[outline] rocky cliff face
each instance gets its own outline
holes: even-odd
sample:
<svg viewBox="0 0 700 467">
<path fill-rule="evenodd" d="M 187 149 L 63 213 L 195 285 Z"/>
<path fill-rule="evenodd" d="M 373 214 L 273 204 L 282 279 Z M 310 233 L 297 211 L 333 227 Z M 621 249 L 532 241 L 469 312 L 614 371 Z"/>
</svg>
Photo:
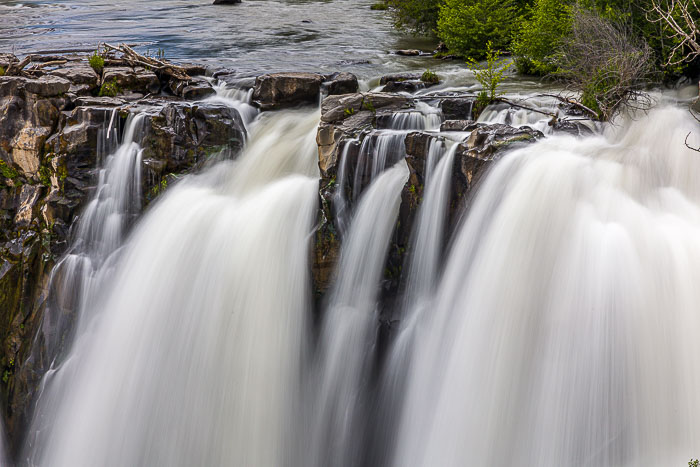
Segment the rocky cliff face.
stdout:
<svg viewBox="0 0 700 467">
<path fill-rule="evenodd" d="M 197 77 L 186 83 L 163 82 L 153 73 L 142 68 L 108 66 L 96 74 L 84 57 L 59 57 L 60 65 L 15 76 L 0 76 L 0 316 L 0 364 L 3 375 L 0 385 L 4 414 L 13 446 L 20 442 L 21 428 L 27 420 L 37 384 L 53 357 L 37 340 L 52 267 L 69 246 L 70 228 L 93 190 L 101 160 L 114 148 L 129 114 L 145 112 L 147 116 L 139 143 L 144 149 L 142 159 L 142 188 L 145 204 L 157 197 L 174 175 L 186 173 L 224 151 L 227 157 L 235 157 L 245 143 L 246 131 L 240 115 L 235 109 L 220 103 L 194 102 L 180 96 L 198 98 L 215 93 L 208 81 Z M 101 96 L 104 83 L 116 83 L 114 96 Z M 2 56 L 8 62 L 17 62 L 16 57 Z M 34 358 L 28 358 L 33 348 Z"/>
</svg>

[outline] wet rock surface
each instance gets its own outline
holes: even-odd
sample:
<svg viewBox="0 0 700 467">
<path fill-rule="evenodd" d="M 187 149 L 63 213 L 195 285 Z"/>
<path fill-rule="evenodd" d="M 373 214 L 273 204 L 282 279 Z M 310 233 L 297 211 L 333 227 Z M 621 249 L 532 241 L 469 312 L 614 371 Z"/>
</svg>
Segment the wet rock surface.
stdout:
<svg viewBox="0 0 700 467">
<path fill-rule="evenodd" d="M 328 75 L 323 75 L 315 73 L 289 72 L 287 73 L 276 73 L 259 76 L 256 80 L 253 95 L 253 102 L 263 110 L 273 110 L 318 104 L 322 86 L 331 95 L 356 92 L 358 88 L 357 78 L 349 73 L 339 73 Z"/>
</svg>

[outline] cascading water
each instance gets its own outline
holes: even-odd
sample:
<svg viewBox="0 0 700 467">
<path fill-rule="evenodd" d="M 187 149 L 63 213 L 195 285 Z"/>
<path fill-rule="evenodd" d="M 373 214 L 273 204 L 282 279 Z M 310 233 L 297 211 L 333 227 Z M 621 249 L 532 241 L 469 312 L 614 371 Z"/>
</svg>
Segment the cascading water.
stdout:
<svg viewBox="0 0 700 467">
<path fill-rule="evenodd" d="M 344 245 L 339 267 L 339 278 L 325 314 L 319 349 L 319 360 L 313 386 L 316 390 L 310 410 L 313 422 L 310 460 L 302 464 L 308 466 L 363 466 L 363 437 L 367 418 L 366 387 L 378 322 L 376 306 L 380 279 L 400 204 L 402 189 L 408 178 L 407 164 L 402 161 L 378 177 L 363 195 Z"/>
<path fill-rule="evenodd" d="M 697 340 L 700 267 L 700 159 L 682 143 L 694 126 L 692 120 L 681 110 L 665 108 L 600 138 L 554 137 L 507 155 L 486 178 L 455 241 L 431 313 L 424 313 L 416 331 L 394 466 L 651 466 L 684 465 L 697 451 L 700 438 L 700 347 Z"/>
<path fill-rule="evenodd" d="M 357 200 L 365 188 L 380 174 L 389 167 L 394 165 L 405 157 L 405 139 L 408 132 L 418 130 L 434 130 L 439 129 L 442 117 L 440 110 L 419 101 L 416 106 L 417 111 L 405 112 L 401 111 L 381 117 L 383 129 L 373 131 L 362 138 L 347 140 L 339 157 L 338 184 L 341 188 L 336 191 L 334 198 L 335 213 L 342 234 L 347 230 L 352 213 L 351 204 Z M 359 145 L 357 160 L 353 171 L 349 161 L 351 151 Z M 349 194 L 344 188 L 348 183 L 350 187 Z"/>
<path fill-rule="evenodd" d="M 127 120 L 124 131 L 123 142 L 117 150 L 107 156 L 99 173 L 95 194 L 78 220 L 71 240 L 72 247 L 53 269 L 50 281 L 47 305 L 39 332 L 33 344 L 31 359 L 50 359 L 45 363 L 53 370 L 61 363 L 54 360 L 58 357 L 76 321 L 81 322 L 80 317 L 74 316 L 74 310 L 92 308 L 82 306 L 90 303 L 110 268 L 102 268 L 109 258 L 121 245 L 125 230 L 138 214 L 141 208 L 140 178 L 141 148 L 134 141 L 139 139 L 144 119 L 144 115 L 132 115 Z M 97 147 L 98 160 L 104 151 L 117 146 L 118 135 L 113 112 L 111 121 L 101 133 Z"/>
<path fill-rule="evenodd" d="M 91 324 L 80 331 L 69 358 L 44 391 L 41 410 L 53 411 L 51 427 L 38 435 L 39 441 L 27 455 L 31 464 L 45 466 L 99 466 L 283 465 L 295 445 L 292 433 L 297 415 L 302 364 L 306 356 L 308 293 L 307 249 L 317 206 L 317 177 L 314 132 L 319 117 L 314 114 L 284 113 L 258 123 L 241 161 L 221 163 L 203 175 L 183 180 L 158 201 L 134 232 L 117 262 L 112 280 L 100 290 L 99 309 L 81 311 L 97 313 Z"/>
</svg>

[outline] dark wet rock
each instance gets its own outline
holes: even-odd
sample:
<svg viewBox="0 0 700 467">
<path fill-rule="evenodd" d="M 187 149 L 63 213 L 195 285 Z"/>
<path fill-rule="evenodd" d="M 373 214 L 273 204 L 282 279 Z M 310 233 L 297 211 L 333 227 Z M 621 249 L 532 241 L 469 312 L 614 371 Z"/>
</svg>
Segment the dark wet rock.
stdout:
<svg viewBox="0 0 700 467">
<path fill-rule="evenodd" d="M 391 82 L 396 82 L 411 81 L 420 80 L 422 74 L 412 73 L 397 73 L 385 75 L 380 78 L 380 85 L 385 85 Z"/>
<path fill-rule="evenodd" d="M 419 80 L 412 80 L 410 81 L 391 81 L 382 88 L 382 92 L 402 92 L 413 93 L 424 88 L 428 87 L 428 83 L 425 83 Z"/>
<path fill-rule="evenodd" d="M 554 122 L 551 125 L 554 131 L 558 132 L 567 133 L 576 136 L 585 136 L 593 134 L 593 130 L 584 123 L 580 121 L 563 120 L 559 119 Z"/>
<path fill-rule="evenodd" d="M 401 50 L 395 51 L 396 55 L 405 56 L 417 56 L 422 55 L 420 51 L 416 49 L 404 49 L 406 50 Z"/>
<path fill-rule="evenodd" d="M 214 0 L 213 4 L 216 5 L 222 5 L 237 4 L 241 3 L 241 0 Z"/>
<path fill-rule="evenodd" d="M 543 133 L 526 126 L 517 128 L 499 123 L 481 126 L 474 130 L 466 141 L 460 145 L 458 153 L 476 159 L 487 161 L 494 159 L 505 151 L 512 149 L 520 145 L 531 143 L 544 137 Z"/>
<path fill-rule="evenodd" d="M 104 85 L 116 82 L 118 89 L 122 91 L 130 90 L 147 94 L 159 93 L 161 86 L 159 79 L 153 72 L 141 67 L 109 67 L 104 70 L 101 84 Z"/>
<path fill-rule="evenodd" d="M 347 95 L 330 96 L 323 100 L 321 108 L 321 121 L 330 123 L 339 122 L 351 116 L 355 113 L 366 110 L 372 112 L 389 109 L 394 110 L 399 110 L 408 108 L 413 105 L 413 100 L 409 97 L 394 94 L 382 93 L 359 93 Z"/>
<path fill-rule="evenodd" d="M 327 90 L 328 95 L 338 95 L 356 93 L 359 88 L 357 77 L 353 74 L 345 72 L 341 72 L 325 76 L 325 81 L 322 86 Z"/>
<path fill-rule="evenodd" d="M 440 106 L 445 119 L 448 120 L 469 120 L 474 118 L 473 113 L 473 108 L 477 98 L 469 96 L 470 97 L 455 97 L 442 99 Z"/>
<path fill-rule="evenodd" d="M 440 131 L 447 131 L 464 132 L 471 131 L 475 129 L 482 124 L 478 123 L 473 120 L 447 120 L 441 123 Z"/>
<path fill-rule="evenodd" d="M 223 151 L 228 152 L 228 157 L 232 157 L 240 152 L 246 139 L 246 130 L 241 118 L 236 110 L 221 104 L 191 104 L 179 102 L 166 104 L 159 113 L 148 117 L 141 144 L 144 149 L 142 158 L 144 166 L 143 183 L 146 194 L 164 178 L 169 173 L 184 173 L 218 155 Z"/>
<path fill-rule="evenodd" d="M 313 105 L 318 103 L 323 76 L 315 73 L 307 73 L 292 72 L 288 73 L 276 73 L 259 76 L 256 80 L 253 96 L 254 103 L 263 110 L 274 110 L 305 105 Z"/>
<path fill-rule="evenodd" d="M 169 85 L 171 92 L 175 95 L 190 100 L 201 99 L 215 94 L 215 91 L 207 79 L 200 77 L 196 77 L 187 81 L 171 81 Z"/>
</svg>

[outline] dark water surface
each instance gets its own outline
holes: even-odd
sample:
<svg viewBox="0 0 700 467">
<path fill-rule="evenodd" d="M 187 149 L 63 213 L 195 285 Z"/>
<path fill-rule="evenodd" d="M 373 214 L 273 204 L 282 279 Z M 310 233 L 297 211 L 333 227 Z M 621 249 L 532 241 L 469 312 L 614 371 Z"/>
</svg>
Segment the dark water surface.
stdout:
<svg viewBox="0 0 700 467">
<path fill-rule="evenodd" d="M 387 53 L 400 48 L 421 47 L 427 50 L 434 44 L 429 41 L 418 41 L 393 30 L 388 12 L 369 10 L 374 0 L 246 0 L 237 5 L 212 5 L 212 0 L 96 0 L 28 1 L 0 0 L 0 50 L 20 54 L 51 50 L 93 50 L 100 41 L 134 43 L 141 52 L 165 50 L 167 58 L 203 61 L 249 73 L 286 70 L 327 71 L 350 69 L 364 77 L 375 76 L 388 69 L 425 68 L 423 62 L 430 58 L 406 59 Z"/>
</svg>

